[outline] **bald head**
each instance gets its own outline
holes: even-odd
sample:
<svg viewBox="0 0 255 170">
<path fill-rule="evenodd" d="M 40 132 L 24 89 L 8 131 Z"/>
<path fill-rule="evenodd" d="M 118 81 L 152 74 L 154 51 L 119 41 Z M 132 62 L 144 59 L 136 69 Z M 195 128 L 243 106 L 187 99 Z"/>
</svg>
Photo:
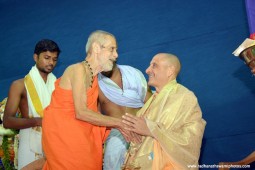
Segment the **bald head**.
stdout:
<svg viewBox="0 0 255 170">
<path fill-rule="evenodd" d="M 179 59 L 178 60 L 177 56 L 174 55 L 169 53 L 160 53 L 156 55 L 156 56 L 160 58 L 160 60 L 166 64 L 168 66 L 172 66 L 174 68 L 174 72 L 175 76 L 178 76 L 179 72 L 180 72 L 181 66 Z"/>
<path fill-rule="evenodd" d="M 155 55 L 151 61 L 149 66 L 146 70 L 147 75 L 148 73 L 149 78 L 148 85 L 151 86 L 155 87 L 156 91 L 159 92 L 160 92 L 163 87 L 168 83 L 176 78 L 180 71 L 181 66 L 179 60 L 175 55 L 166 53 L 160 53 L 156 55 Z"/>
</svg>

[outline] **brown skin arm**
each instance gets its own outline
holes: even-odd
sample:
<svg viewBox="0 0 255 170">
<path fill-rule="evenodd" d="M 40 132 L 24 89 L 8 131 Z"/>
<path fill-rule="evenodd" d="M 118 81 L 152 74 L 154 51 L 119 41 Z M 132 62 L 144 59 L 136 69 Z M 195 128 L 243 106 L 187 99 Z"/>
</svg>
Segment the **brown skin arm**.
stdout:
<svg viewBox="0 0 255 170">
<path fill-rule="evenodd" d="M 125 114 L 125 112 L 131 114 L 136 115 L 137 110 L 138 112 L 138 107 L 137 109 L 133 108 L 128 108 L 120 106 L 112 102 L 104 96 L 103 92 L 99 89 L 99 100 L 101 108 L 104 112 L 104 114 L 119 118 Z M 131 141 L 135 143 L 140 143 L 142 138 L 141 137 L 139 134 L 126 130 L 122 129 L 119 129 L 120 131 L 123 135 L 126 140 L 126 141 L 130 142 Z M 144 102 L 144 103 L 152 96 L 152 92 L 148 85 L 147 90 L 146 96 Z M 124 125 L 125 124 L 121 125 L 124 126 Z"/>
<path fill-rule="evenodd" d="M 42 170 L 46 160 L 46 158 L 42 158 L 38 159 L 30 163 L 21 169 L 22 170 Z"/>
<path fill-rule="evenodd" d="M 94 125 L 101 126 L 113 127 L 117 128 L 121 126 L 121 120 L 117 118 L 107 116 L 100 114 L 88 109 L 86 104 L 87 102 L 86 91 L 87 87 L 86 87 L 88 83 L 84 83 L 87 82 L 85 74 L 86 74 L 86 72 L 82 64 L 76 64 L 72 66 L 67 69 L 61 79 L 63 87 L 64 88 L 68 88 L 69 84 L 68 82 L 70 82 L 73 95 L 74 105 L 76 114 L 76 118 L 80 120 L 85 121 Z M 61 83 L 60 81 L 60 85 L 61 87 Z"/>
<path fill-rule="evenodd" d="M 6 105 L 5 107 L 3 119 L 3 124 L 4 128 L 17 129 L 22 129 L 37 126 L 41 126 L 41 122 L 42 122 L 41 118 L 29 118 L 28 115 L 28 111 L 27 98 L 26 91 L 24 83 L 24 79 L 20 79 L 15 81 L 11 84 Z M 19 108 L 22 116 L 22 118 L 18 118 L 17 119 L 16 114 Z"/>
</svg>

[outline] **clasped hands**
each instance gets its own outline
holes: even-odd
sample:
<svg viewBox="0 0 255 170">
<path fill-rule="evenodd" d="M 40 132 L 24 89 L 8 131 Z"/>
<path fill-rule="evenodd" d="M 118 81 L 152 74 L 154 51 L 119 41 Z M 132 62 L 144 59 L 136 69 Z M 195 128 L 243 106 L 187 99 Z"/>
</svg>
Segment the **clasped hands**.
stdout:
<svg viewBox="0 0 255 170">
<path fill-rule="evenodd" d="M 140 143 L 142 142 L 142 136 L 151 136 L 151 133 L 146 123 L 146 121 L 144 117 L 138 117 L 131 114 L 126 113 L 126 114 L 122 116 L 122 119 L 123 127 L 120 128 L 122 129 L 119 129 L 123 135 L 125 139 L 129 142 Z"/>
</svg>

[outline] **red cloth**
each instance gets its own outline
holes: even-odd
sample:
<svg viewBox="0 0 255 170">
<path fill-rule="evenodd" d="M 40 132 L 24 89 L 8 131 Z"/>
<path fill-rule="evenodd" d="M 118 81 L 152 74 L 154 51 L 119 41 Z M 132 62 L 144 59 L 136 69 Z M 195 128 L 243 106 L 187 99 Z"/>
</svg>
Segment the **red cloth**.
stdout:
<svg viewBox="0 0 255 170">
<path fill-rule="evenodd" d="M 250 35 L 250 39 L 251 39 L 255 40 L 255 33 L 251 34 Z"/>
<path fill-rule="evenodd" d="M 86 122 L 80 121 L 75 118 L 75 114 L 73 98 L 71 90 L 66 90 L 59 87 L 60 78 L 55 82 L 55 90 L 52 95 L 51 103 L 44 111 L 44 116 L 42 126 L 42 142 L 44 151 L 47 159 L 43 169 L 45 170 L 49 169 L 54 170 L 102 170 L 103 143 L 108 133 L 105 127 L 101 127 L 92 125 Z M 94 81 L 93 86 L 87 92 L 87 107 L 97 113 L 98 85 L 97 76 Z"/>
</svg>

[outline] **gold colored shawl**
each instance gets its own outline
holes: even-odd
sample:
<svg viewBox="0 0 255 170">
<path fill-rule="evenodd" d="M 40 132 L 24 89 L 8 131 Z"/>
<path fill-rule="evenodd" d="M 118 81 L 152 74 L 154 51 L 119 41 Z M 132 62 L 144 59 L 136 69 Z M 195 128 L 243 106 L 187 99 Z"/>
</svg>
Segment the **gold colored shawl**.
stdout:
<svg viewBox="0 0 255 170">
<path fill-rule="evenodd" d="M 152 169 L 155 170 L 188 169 L 188 165 L 193 165 L 197 166 L 199 157 L 203 134 L 206 122 L 202 118 L 202 113 L 195 95 L 189 90 L 175 81 L 177 80 L 172 80 L 161 90 L 159 94 L 155 94 L 149 99 L 141 110 L 136 114 L 139 116 L 145 116 L 147 125 L 152 133 L 153 137 L 144 137 L 142 144 L 137 144 L 131 143 L 129 152 L 130 156 L 127 161 L 127 165 L 133 167 L 140 167 L 141 170 L 148 170 Z"/>
</svg>

